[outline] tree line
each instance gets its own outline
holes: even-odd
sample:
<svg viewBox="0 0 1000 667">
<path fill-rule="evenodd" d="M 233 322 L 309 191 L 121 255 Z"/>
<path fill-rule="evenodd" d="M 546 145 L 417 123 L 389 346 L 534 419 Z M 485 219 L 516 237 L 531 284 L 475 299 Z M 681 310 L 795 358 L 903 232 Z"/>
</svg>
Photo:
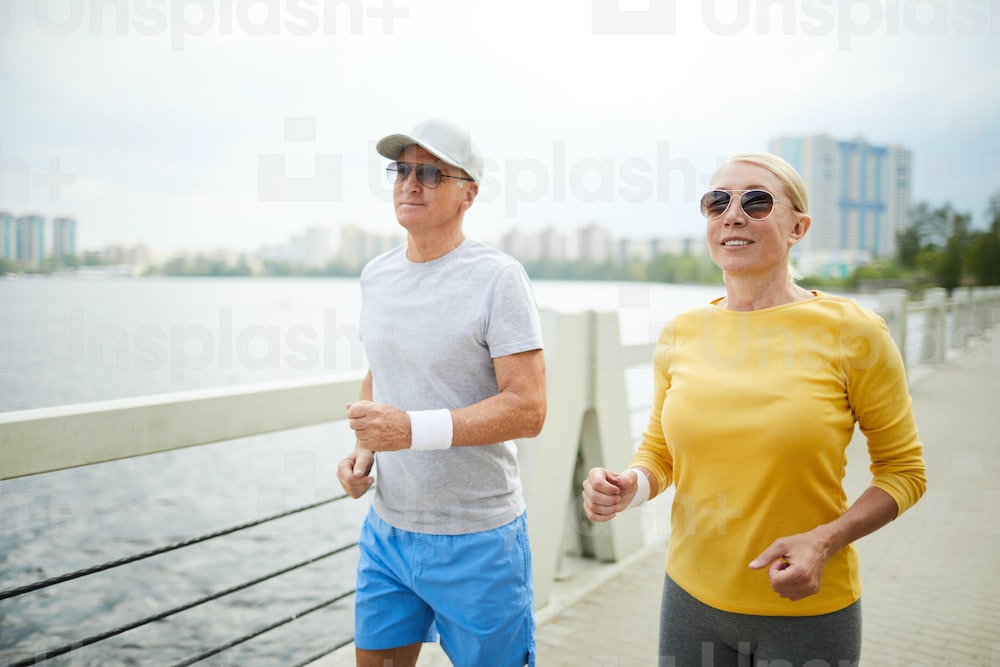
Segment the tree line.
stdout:
<svg viewBox="0 0 1000 667">
<path fill-rule="evenodd" d="M 898 234 L 896 262 L 901 270 L 907 272 L 923 283 L 945 288 L 950 291 L 962 285 L 1000 285 L 1000 194 L 993 197 L 987 216 L 988 227 L 983 230 L 971 229 L 971 215 L 953 210 L 950 203 L 935 209 L 923 203 L 914 208 L 911 217 L 912 225 Z"/>
</svg>

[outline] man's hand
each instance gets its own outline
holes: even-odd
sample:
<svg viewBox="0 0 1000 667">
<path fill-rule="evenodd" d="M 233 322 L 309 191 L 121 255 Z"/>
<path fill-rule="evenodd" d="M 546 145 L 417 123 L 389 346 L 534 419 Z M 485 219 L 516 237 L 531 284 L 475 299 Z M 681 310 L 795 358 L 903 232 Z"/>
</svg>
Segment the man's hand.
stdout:
<svg viewBox="0 0 1000 667">
<path fill-rule="evenodd" d="M 371 452 L 382 451 L 395 451 L 409 448 L 411 443 L 411 434 L 410 419 L 406 412 L 387 405 L 366 400 L 361 400 L 347 404 L 347 415 L 350 427 L 354 430 L 359 446 Z"/>
<path fill-rule="evenodd" d="M 337 471 L 338 479 L 346 493 L 352 498 L 359 498 L 365 494 L 374 482 L 374 478 L 370 476 L 374 461 L 374 453 L 358 446 L 351 454 L 339 463 Z"/>
</svg>

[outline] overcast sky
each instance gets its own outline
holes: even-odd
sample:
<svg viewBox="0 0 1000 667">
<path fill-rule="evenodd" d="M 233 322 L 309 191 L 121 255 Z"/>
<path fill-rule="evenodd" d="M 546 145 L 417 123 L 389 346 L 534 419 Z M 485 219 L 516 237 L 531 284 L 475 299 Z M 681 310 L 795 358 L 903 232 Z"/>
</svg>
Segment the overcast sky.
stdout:
<svg viewBox="0 0 1000 667">
<path fill-rule="evenodd" d="M 569 230 L 592 221 L 609 227 L 616 238 L 675 238 L 703 233 L 696 202 L 717 162 L 731 153 L 764 149 L 777 136 L 822 133 L 908 147 L 915 157 L 914 202 L 951 203 L 979 220 L 1000 184 L 1000 0 L 673 0 L 509 0 L 501 2 L 391 0 L 0 0 L 0 210 L 76 216 L 81 250 L 112 243 L 145 243 L 156 249 L 227 247 L 252 250 L 265 243 L 279 243 L 313 225 L 360 224 L 378 232 L 395 230 L 383 160 L 374 153 L 374 141 L 429 116 L 443 116 L 470 128 L 488 161 L 480 197 L 465 218 L 467 234 L 489 240 L 513 226 L 528 232 L 554 225 Z"/>
</svg>

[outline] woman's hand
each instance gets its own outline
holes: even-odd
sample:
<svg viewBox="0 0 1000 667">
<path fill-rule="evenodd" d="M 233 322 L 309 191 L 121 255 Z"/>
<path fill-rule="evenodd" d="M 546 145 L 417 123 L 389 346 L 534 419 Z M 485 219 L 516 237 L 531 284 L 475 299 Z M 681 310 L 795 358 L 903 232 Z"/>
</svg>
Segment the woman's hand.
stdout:
<svg viewBox="0 0 1000 667">
<path fill-rule="evenodd" d="M 636 471 L 626 471 L 622 473 L 614 473 L 600 467 L 591 469 L 583 483 L 583 495 L 585 512 L 590 520 L 596 522 L 605 522 L 611 520 L 620 512 L 627 508 L 638 487 Z"/>
<path fill-rule="evenodd" d="M 831 553 L 830 548 L 831 542 L 826 530 L 821 527 L 809 532 L 780 538 L 775 541 L 748 565 L 753 570 L 759 570 L 767 567 L 772 588 L 780 596 L 794 601 L 803 599 L 819 592 L 821 585 L 824 566 Z"/>
</svg>

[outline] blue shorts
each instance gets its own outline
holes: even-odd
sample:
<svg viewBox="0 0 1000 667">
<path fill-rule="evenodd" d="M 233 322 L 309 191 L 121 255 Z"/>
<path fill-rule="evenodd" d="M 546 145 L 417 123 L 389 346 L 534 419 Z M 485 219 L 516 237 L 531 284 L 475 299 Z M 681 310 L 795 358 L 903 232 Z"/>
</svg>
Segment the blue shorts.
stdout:
<svg viewBox="0 0 1000 667">
<path fill-rule="evenodd" d="M 439 634 L 442 648 L 456 667 L 521 667 L 534 664 L 535 649 L 532 571 L 525 515 L 494 530 L 461 535 L 439 535 L 410 532 L 392 527 L 370 509 L 361 531 L 355 610 L 355 646 L 364 650 L 380 650 L 436 640 Z"/>
</svg>

